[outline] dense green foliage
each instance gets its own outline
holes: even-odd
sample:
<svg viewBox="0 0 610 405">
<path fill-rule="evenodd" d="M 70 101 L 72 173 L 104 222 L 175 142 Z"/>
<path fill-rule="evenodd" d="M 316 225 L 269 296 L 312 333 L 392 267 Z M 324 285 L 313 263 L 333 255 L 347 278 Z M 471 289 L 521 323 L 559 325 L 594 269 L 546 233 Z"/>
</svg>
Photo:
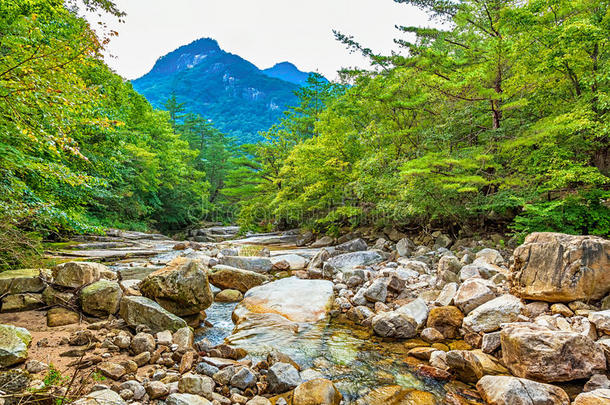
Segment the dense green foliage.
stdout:
<svg viewBox="0 0 610 405">
<path fill-rule="evenodd" d="M 0 0 L 0 220 L 2 228 L 0 267 L 15 266 L 28 260 L 13 253 L 19 250 L 25 253 L 39 251 L 32 233 L 48 238 L 68 232 L 96 231 L 107 225 L 135 228 L 179 229 L 204 217 L 210 184 L 200 161 L 200 148 L 195 148 L 181 134 L 174 132 L 168 112 L 154 110 L 148 102 L 102 62 L 100 52 L 107 38 L 98 38 L 84 19 L 78 17 L 76 7 L 59 0 L 34 0 L 22 1 Z M 87 7 L 122 16 L 109 1 L 87 1 Z"/>
<path fill-rule="evenodd" d="M 203 38 L 181 47 L 160 58 L 151 71 L 144 76 L 133 81 L 134 88 L 146 97 L 155 107 L 162 108 L 167 98 L 174 94 L 179 102 L 184 103 L 186 111 L 202 115 L 213 122 L 215 127 L 228 134 L 241 143 L 255 142 L 259 140 L 258 132 L 266 130 L 278 120 L 287 106 L 294 105 L 297 101 L 293 93 L 300 86 L 291 81 L 296 73 L 307 76 L 307 73 L 272 69 L 264 72 L 251 63 L 236 55 L 223 51 L 215 40 Z"/>
<path fill-rule="evenodd" d="M 326 108 L 289 116 L 265 135 L 271 142 L 259 145 L 254 154 L 260 181 L 255 187 L 256 197 L 245 202 L 239 218 L 245 226 L 267 226 L 270 218 L 278 225 L 294 226 L 305 222 L 318 229 L 333 231 L 343 226 L 388 225 L 411 228 L 441 227 L 457 233 L 511 228 L 519 233 L 539 230 L 606 235 L 610 234 L 610 138 L 610 4 L 600 0 L 489 0 L 435 1 L 398 0 L 424 8 L 447 29 L 399 27 L 405 38 L 395 40 L 407 50 L 404 55 L 383 56 L 358 44 L 354 38 L 336 32 L 337 39 L 368 56 L 377 67 L 376 71 L 343 71 L 344 77 L 354 84 L 345 92 L 330 92 L 323 102 Z M 308 122 L 306 132 L 300 128 L 303 120 Z"/>
</svg>

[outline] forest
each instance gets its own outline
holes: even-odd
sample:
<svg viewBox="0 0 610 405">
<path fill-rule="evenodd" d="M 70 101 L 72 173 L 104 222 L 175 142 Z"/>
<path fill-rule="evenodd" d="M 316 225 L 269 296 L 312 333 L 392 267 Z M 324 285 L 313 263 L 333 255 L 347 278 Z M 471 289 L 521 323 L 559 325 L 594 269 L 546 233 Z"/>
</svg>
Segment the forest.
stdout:
<svg viewBox="0 0 610 405">
<path fill-rule="evenodd" d="M 162 109 L 155 109 L 124 80 L 105 65 L 102 51 L 117 32 L 93 30 L 75 3 L 56 0 L 0 0 L 0 269 L 33 265 L 41 253 L 43 240 L 59 240 L 69 234 L 101 232 L 107 227 L 176 233 L 206 221 L 237 223 L 245 230 L 304 228 L 334 235 L 357 227 L 394 227 L 408 231 L 440 229 L 458 236 L 499 230 L 519 237 L 534 230 L 609 236 L 610 227 L 610 3 L 600 0 L 394 0 L 424 8 L 438 28 L 398 26 L 396 42 L 401 51 L 386 56 L 358 41 L 358 33 L 334 32 L 350 52 L 361 52 L 372 60 L 371 70 L 343 69 L 340 83 L 330 83 L 315 75 L 297 93 L 299 104 L 287 110 L 280 122 L 261 134 L 262 142 L 242 145 L 212 126 L 206 117 L 184 113 L 189 109 L 171 96 Z M 124 18 L 111 0 L 88 0 L 83 3 L 88 10 Z"/>
</svg>

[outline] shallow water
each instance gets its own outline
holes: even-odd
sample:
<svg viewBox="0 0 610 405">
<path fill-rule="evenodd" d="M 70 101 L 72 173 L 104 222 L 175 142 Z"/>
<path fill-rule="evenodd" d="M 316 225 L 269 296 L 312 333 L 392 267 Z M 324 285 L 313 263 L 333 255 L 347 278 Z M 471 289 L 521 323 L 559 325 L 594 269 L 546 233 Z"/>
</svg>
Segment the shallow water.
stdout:
<svg viewBox="0 0 610 405">
<path fill-rule="evenodd" d="M 385 341 L 373 335 L 370 330 L 358 326 L 342 318 L 333 318 L 312 324 L 299 324 L 297 329 L 293 323 L 283 322 L 279 316 L 276 323 L 270 323 L 268 317 L 262 326 L 254 315 L 253 320 L 243 321 L 236 330 L 230 316 L 236 304 L 225 304 L 215 303 L 205 311 L 208 316 L 207 320 L 215 326 L 202 329 L 197 339 L 207 338 L 213 345 L 224 342 L 247 350 L 251 359 L 255 361 L 262 359 L 272 350 L 276 349 L 290 356 L 304 369 L 310 368 L 319 372 L 325 377 L 331 379 L 342 393 L 349 404 L 377 388 L 394 385 L 432 392 L 439 400 L 445 396 L 446 388 L 442 382 L 415 375 L 416 365 L 405 362 L 407 351 L 403 343 L 399 342 Z"/>
</svg>

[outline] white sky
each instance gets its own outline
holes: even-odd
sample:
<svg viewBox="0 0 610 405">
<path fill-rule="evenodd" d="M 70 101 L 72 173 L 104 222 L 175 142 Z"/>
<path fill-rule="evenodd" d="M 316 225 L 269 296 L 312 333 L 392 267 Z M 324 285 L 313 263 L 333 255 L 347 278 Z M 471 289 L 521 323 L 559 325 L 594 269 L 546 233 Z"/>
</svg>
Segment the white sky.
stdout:
<svg viewBox="0 0 610 405">
<path fill-rule="evenodd" d="M 318 71 L 330 79 L 337 78 L 336 71 L 342 67 L 366 66 L 364 57 L 351 53 L 340 43 L 333 38 L 332 29 L 337 29 L 345 34 L 353 35 L 364 45 L 376 51 L 386 53 L 397 49 L 392 40 L 399 35 L 394 25 L 430 25 L 427 16 L 421 10 L 389 0 L 229 0 L 115 0 L 120 9 L 127 13 L 126 22 L 119 24 L 115 19 L 103 18 L 109 22 L 109 27 L 119 32 L 119 36 L 113 38 L 107 49 L 110 56 L 106 62 L 118 73 L 128 79 L 140 77 L 151 69 L 157 58 L 181 46 L 201 37 L 210 37 L 216 39 L 224 50 L 241 56 L 261 68 L 266 68 L 283 61 L 290 61 L 303 71 Z"/>
</svg>

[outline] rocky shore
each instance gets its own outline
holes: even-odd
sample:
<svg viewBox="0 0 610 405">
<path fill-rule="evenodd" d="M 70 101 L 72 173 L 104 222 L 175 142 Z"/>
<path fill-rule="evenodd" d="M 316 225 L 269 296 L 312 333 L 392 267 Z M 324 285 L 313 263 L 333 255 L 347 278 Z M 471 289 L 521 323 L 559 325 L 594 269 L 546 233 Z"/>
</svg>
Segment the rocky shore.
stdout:
<svg viewBox="0 0 610 405">
<path fill-rule="evenodd" d="M 610 241 L 597 237 L 542 233 L 530 234 L 517 249 L 505 249 L 500 241 L 453 240 L 444 234 L 412 240 L 395 231 L 370 240 L 357 235 L 315 238 L 310 234 L 258 235 L 249 240 L 217 242 L 171 241 L 155 236 L 160 245 L 142 243 L 139 249 L 109 238 L 90 248 L 96 259 L 110 257 L 117 262 L 68 261 L 46 269 L 23 269 L 0 273 L 0 404 L 49 403 L 65 397 L 77 404 L 291 404 L 295 405 L 384 404 L 610 404 L 610 382 L 607 371 L 610 352 Z M 337 381 L 318 364 L 306 364 L 289 352 L 292 346 L 301 346 L 305 334 L 320 336 L 331 320 L 341 321 L 405 351 L 402 359 L 419 381 L 392 383 L 382 386 L 360 387 L 357 398 L 342 392 Z M 199 337 L 201 331 L 212 327 L 204 312 L 215 304 L 237 302 L 232 314 L 234 329 L 221 343 Z M 278 240 L 307 248 L 277 251 Z M 80 248 L 78 255 L 87 260 L 87 251 Z"/>
</svg>

